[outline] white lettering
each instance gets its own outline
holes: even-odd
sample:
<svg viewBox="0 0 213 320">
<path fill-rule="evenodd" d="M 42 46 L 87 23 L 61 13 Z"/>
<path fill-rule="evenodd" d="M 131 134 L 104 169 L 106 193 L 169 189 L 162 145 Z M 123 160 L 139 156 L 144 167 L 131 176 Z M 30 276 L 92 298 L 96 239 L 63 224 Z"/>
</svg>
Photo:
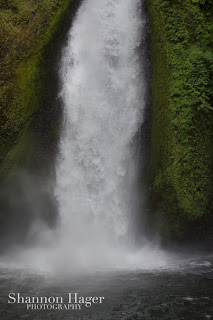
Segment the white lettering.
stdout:
<svg viewBox="0 0 213 320">
<path fill-rule="evenodd" d="M 9 297 L 8 301 L 9 304 L 12 304 L 16 302 L 15 294 L 16 295 L 15 293 L 10 293 L 8 297 Z M 9 299 L 12 299 L 12 301 L 10 300 Z"/>
</svg>

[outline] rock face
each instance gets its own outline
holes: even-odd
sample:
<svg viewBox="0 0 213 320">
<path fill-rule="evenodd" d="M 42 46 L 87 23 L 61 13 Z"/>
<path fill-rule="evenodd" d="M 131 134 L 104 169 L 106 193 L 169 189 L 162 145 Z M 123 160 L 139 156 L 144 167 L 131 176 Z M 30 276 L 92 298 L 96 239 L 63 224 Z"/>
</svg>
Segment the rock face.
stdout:
<svg viewBox="0 0 213 320">
<path fill-rule="evenodd" d="M 2 246 L 1 251 L 10 244 L 26 241 L 34 237 L 33 226 L 42 220 L 52 228 L 57 219 L 57 205 L 54 199 L 51 180 L 53 171 L 51 168 L 56 152 L 60 122 L 61 109 L 60 102 L 57 98 L 58 89 L 58 64 L 67 33 L 79 2 L 74 0 L 42 0 L 38 1 L 30 0 L 3 0 L 0 4 L 0 57 L 1 61 L 0 76 L 1 89 L 0 94 L 0 193 L 0 234 Z"/>
<path fill-rule="evenodd" d="M 212 162 L 213 158 L 213 108 L 212 103 L 213 91 L 212 80 L 213 66 L 212 37 L 213 31 L 212 0 L 148 0 L 152 26 L 152 51 L 153 73 L 153 108 L 152 131 L 151 159 L 150 172 L 151 198 L 154 214 L 154 229 L 158 229 L 165 236 L 172 238 L 182 238 L 194 235 L 203 237 L 208 231 L 208 226 L 212 220 L 213 170 Z"/>
<path fill-rule="evenodd" d="M 8 175 L 18 166 L 26 166 L 26 162 L 31 162 L 31 157 L 35 152 L 35 141 L 32 126 L 32 122 L 40 109 L 47 102 L 45 98 L 48 90 L 47 75 L 49 72 L 50 63 L 49 62 L 54 53 L 50 51 L 55 48 L 52 44 L 60 33 L 66 17 L 75 1 L 73 0 L 42 0 L 38 1 L 30 0 L 2 0 L 0 4 L 0 37 L 1 41 L 0 54 L 1 63 L 0 76 L 0 134 L 1 138 L 0 143 L 0 176 Z M 50 128 L 53 132 L 55 128 Z M 48 116 L 46 120 L 48 123 Z"/>
</svg>

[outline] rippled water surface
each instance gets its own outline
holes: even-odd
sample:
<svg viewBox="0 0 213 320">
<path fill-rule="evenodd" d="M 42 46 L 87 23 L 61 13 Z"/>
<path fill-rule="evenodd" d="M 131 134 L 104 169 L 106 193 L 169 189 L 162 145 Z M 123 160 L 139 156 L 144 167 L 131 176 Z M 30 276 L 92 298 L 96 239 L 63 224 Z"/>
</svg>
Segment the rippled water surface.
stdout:
<svg viewBox="0 0 213 320">
<path fill-rule="evenodd" d="M 63 278 L 63 274 L 60 278 L 55 279 L 54 276 L 31 273 L 21 270 L 17 270 L 2 268 L 0 272 L 1 304 L 0 319 L 5 320 L 15 320 L 22 319 L 43 320 L 50 319 L 65 320 L 78 319 L 86 320 L 91 319 L 98 320 L 105 319 L 109 320 L 156 319 L 180 320 L 181 319 L 193 320 L 200 319 L 213 319 L 213 257 L 206 257 L 201 259 L 190 259 L 176 266 L 149 271 L 139 271 L 100 273 Z M 26 304 L 7 304 L 8 296 L 10 292 L 18 292 L 23 296 L 62 296 L 65 300 L 69 292 L 77 292 L 82 296 L 105 296 L 104 304 L 94 305 L 90 308 L 83 306 L 81 310 L 60 311 L 52 310 L 26 310 Z"/>
</svg>

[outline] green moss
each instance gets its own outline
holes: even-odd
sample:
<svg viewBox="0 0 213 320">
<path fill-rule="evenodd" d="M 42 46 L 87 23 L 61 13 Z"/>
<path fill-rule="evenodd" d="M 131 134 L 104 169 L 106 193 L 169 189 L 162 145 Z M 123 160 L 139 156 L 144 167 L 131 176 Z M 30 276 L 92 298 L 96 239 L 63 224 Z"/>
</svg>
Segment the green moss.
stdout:
<svg viewBox="0 0 213 320">
<path fill-rule="evenodd" d="M 165 236 L 181 238 L 186 235 L 192 227 L 196 229 L 196 220 L 198 225 L 212 214 L 213 172 L 212 162 L 213 158 L 213 122 L 212 105 L 213 89 L 212 82 L 213 66 L 212 37 L 213 31 L 212 0 L 194 1 L 186 0 L 182 1 L 162 0 L 148 0 L 152 26 L 152 50 L 153 72 L 153 113 L 150 175 L 151 183 L 151 196 L 154 207 L 155 215 L 154 219 L 157 227 Z"/>
<path fill-rule="evenodd" d="M 0 176 L 6 175 L 17 167 L 25 164 L 23 154 L 28 152 L 29 147 L 28 143 L 32 144 L 28 136 L 31 136 L 30 129 L 30 125 L 35 114 L 41 106 L 41 101 L 45 90 L 44 86 L 47 72 L 46 67 L 46 60 L 50 54 L 49 50 L 49 46 L 51 42 L 56 36 L 59 31 L 66 13 L 74 0 L 42 0 L 38 1 L 12 0 L 5 0 L 0 5 L 0 35 L 1 45 L 0 50 L 1 64 L 0 83 L 1 87 L 0 102 Z"/>
</svg>

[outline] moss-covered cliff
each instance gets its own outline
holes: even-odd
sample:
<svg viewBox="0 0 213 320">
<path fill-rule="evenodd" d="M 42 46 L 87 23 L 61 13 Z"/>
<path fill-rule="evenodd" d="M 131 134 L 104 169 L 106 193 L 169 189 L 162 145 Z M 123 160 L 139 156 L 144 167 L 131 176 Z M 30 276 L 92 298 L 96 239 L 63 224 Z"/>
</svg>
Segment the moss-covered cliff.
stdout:
<svg viewBox="0 0 213 320">
<path fill-rule="evenodd" d="M 57 205 L 53 196 L 50 172 L 57 146 L 61 112 L 61 105 L 57 98 L 58 86 L 58 63 L 61 56 L 61 50 L 66 40 L 67 33 L 80 0 L 42 0 L 38 1 L 30 0 L 2 0 L 0 4 L 0 86 L 0 183 L 0 234 L 1 244 L 6 243 L 0 249 L 6 248 L 11 244 L 26 241 L 34 237 L 33 225 L 42 221 L 52 227 L 57 222 Z"/>
<path fill-rule="evenodd" d="M 6 175 L 13 170 L 16 166 L 26 165 L 26 161 L 29 160 L 34 151 L 33 138 L 30 127 L 36 113 L 42 105 L 46 91 L 46 82 L 48 70 L 47 66 L 49 57 L 52 54 L 50 44 L 57 37 L 69 8 L 74 2 L 74 0 L 41 0 L 37 1 L 33 0 L 2 0 L 0 3 L 0 59 L 0 132 L 0 177 Z"/>
<path fill-rule="evenodd" d="M 154 211 L 154 226 L 164 235 L 171 238 L 181 238 L 201 229 L 205 230 L 204 226 L 206 221 L 210 222 L 213 208 L 213 96 L 212 76 L 213 72 L 213 17 L 213 0 L 148 0 L 152 29 L 153 92 L 153 104 L 152 137 L 150 174 L 151 180 L 151 199 Z"/>
</svg>

